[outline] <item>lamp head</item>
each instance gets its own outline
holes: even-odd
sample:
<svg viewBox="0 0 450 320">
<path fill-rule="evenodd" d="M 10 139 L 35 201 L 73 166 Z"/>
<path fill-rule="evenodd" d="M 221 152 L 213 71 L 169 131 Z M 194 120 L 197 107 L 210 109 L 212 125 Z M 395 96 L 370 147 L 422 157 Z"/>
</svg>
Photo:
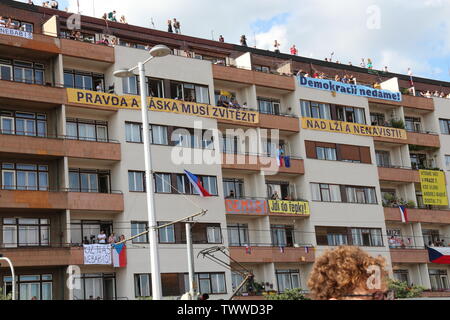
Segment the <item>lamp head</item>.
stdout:
<svg viewBox="0 0 450 320">
<path fill-rule="evenodd" d="M 153 57 L 163 57 L 171 54 L 171 49 L 164 45 L 155 45 L 150 51 L 150 55 Z"/>
<path fill-rule="evenodd" d="M 135 74 L 131 71 L 128 69 L 122 69 L 118 70 L 113 73 L 115 77 L 122 78 L 126 78 L 133 77 Z"/>
</svg>

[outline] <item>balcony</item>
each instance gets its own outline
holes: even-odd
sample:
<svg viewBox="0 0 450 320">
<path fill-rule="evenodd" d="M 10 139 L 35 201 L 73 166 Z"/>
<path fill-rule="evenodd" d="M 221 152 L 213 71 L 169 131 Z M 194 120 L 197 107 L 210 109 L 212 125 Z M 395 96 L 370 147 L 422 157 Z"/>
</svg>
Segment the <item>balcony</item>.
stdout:
<svg viewBox="0 0 450 320">
<path fill-rule="evenodd" d="M 255 85 L 265 87 L 280 89 L 284 90 L 295 91 L 295 78 L 293 77 L 284 76 L 273 74 L 261 72 L 233 67 L 216 65 L 212 65 L 213 69 L 213 75 L 214 79 L 247 84 L 250 85 Z"/>
<path fill-rule="evenodd" d="M 278 163 L 276 158 L 271 158 L 263 156 L 254 155 L 234 154 L 222 154 L 222 168 L 225 169 L 242 171 L 251 172 L 258 172 L 262 171 L 266 172 L 291 175 L 303 175 L 305 172 L 304 161 L 300 159 L 292 158 L 290 159 L 291 165 L 288 169 L 286 166 L 279 167 Z"/>
<path fill-rule="evenodd" d="M 391 254 L 392 263 L 397 263 L 399 264 L 406 263 L 406 264 L 413 263 L 429 264 L 429 259 L 428 252 L 426 249 L 392 249 L 390 250 Z"/>
<path fill-rule="evenodd" d="M 28 39 L 7 35 L 0 35 L 0 48 L 8 50 L 6 47 L 13 47 L 24 50 L 42 53 L 46 53 L 54 56 L 59 54 L 86 59 L 109 63 L 115 63 L 115 52 L 113 47 L 112 47 L 85 42 L 53 37 L 34 33 L 33 33 L 33 39 Z"/>
<path fill-rule="evenodd" d="M 275 115 L 266 114 L 260 113 L 260 122 L 259 126 L 263 128 L 272 129 L 278 129 L 284 131 L 295 133 L 300 133 L 300 123 L 299 118 L 291 116 Z"/>
<path fill-rule="evenodd" d="M 251 254 L 247 253 L 246 247 L 230 247 L 230 257 L 240 263 L 315 263 L 315 252 L 314 248 L 308 247 L 310 249 L 306 253 L 305 247 L 295 248 L 284 248 L 284 252 L 281 252 L 280 248 L 270 247 L 251 247 Z"/>
<path fill-rule="evenodd" d="M 420 176 L 419 171 L 409 168 L 395 167 L 378 167 L 379 176 L 379 180 L 382 181 L 402 182 L 409 183 L 420 183 Z"/>
<path fill-rule="evenodd" d="M 372 98 L 369 99 L 369 103 L 386 104 L 400 106 L 433 112 L 435 109 L 433 99 L 430 99 L 422 97 L 417 97 L 409 95 L 402 95 L 402 102 L 397 102 L 381 100 Z"/>
<path fill-rule="evenodd" d="M 29 50 L 42 52 L 49 53 L 53 55 L 56 55 L 60 53 L 59 40 L 60 39 L 56 38 L 39 34 L 33 34 L 33 39 L 28 39 L 20 37 L 13 36 L 0 34 L 0 46 L 14 47 Z"/>
<path fill-rule="evenodd" d="M 61 53 L 67 56 L 78 57 L 86 59 L 109 63 L 115 63 L 115 52 L 113 47 L 102 45 L 95 44 L 87 42 L 65 39 L 61 38 L 60 41 Z"/>
<path fill-rule="evenodd" d="M 60 105 L 66 103 L 66 93 L 64 89 L 55 87 L 32 84 L 30 84 L 19 82 L 0 80 L 0 99 L 22 100 L 28 103 L 33 102 L 45 104 L 48 109 L 48 104 L 56 105 Z"/>
<path fill-rule="evenodd" d="M 72 140 L 68 139 L 48 138 L 13 135 L 0 135 L 0 153 L 6 153 L 22 155 L 35 155 L 53 157 L 61 157 L 80 158 L 98 160 L 102 160 L 121 161 L 121 147 L 119 143 Z"/>
<path fill-rule="evenodd" d="M 432 133 L 426 133 L 408 132 L 408 139 L 407 141 L 409 145 L 414 145 L 428 147 L 436 148 L 440 148 L 441 146 L 439 135 Z"/>
<path fill-rule="evenodd" d="M 445 224 L 450 224 L 450 209 L 444 210 L 438 210 L 420 209 L 414 208 L 416 209 L 408 209 L 408 213 L 409 221 L 415 223 Z M 402 221 L 400 212 L 398 208 L 384 208 L 385 216 L 386 221 L 400 222 Z"/>
<path fill-rule="evenodd" d="M 0 249 L 0 253 L 9 258 L 15 267 L 31 267 L 35 268 L 40 267 L 66 266 L 71 265 L 83 265 L 84 261 L 83 254 L 83 248 L 64 248 L 41 247 L 37 248 L 16 248 Z M 3 262 L 1 267 L 7 267 Z"/>
<path fill-rule="evenodd" d="M 34 191 L 8 190 L 0 190 L 0 209 L 27 209 L 66 210 L 86 211 L 107 212 L 124 212 L 124 199 L 123 194 L 81 193 L 71 192 L 56 192 Z"/>
</svg>

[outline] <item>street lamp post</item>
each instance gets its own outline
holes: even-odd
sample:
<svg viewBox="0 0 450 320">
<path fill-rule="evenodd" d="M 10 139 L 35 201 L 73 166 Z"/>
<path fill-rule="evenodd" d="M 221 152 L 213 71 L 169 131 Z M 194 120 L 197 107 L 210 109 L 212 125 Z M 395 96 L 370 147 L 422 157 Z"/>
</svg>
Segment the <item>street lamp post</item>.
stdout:
<svg viewBox="0 0 450 320">
<path fill-rule="evenodd" d="M 145 68 L 145 64 L 154 58 L 168 56 L 172 51 L 167 47 L 163 45 L 157 45 L 150 50 L 151 57 L 144 62 L 139 62 L 137 66 L 133 68 L 114 72 L 115 77 L 126 78 L 134 76 L 133 70 L 139 69 L 142 121 L 145 163 L 146 185 L 146 193 L 148 217 L 149 229 L 150 252 L 152 283 L 152 295 L 154 300 L 162 300 L 162 289 L 160 273 L 159 253 L 157 243 L 157 229 L 155 228 L 157 225 L 156 216 L 154 208 L 154 199 L 153 182 L 152 161 L 150 151 L 150 135 L 147 99 L 147 94 Z"/>
<path fill-rule="evenodd" d="M 15 273 L 13 265 L 10 259 L 7 258 L 0 255 L 0 261 L 6 261 L 9 265 L 11 271 L 12 279 L 12 300 L 16 300 L 16 295 L 15 288 L 16 284 L 15 277 Z"/>
</svg>

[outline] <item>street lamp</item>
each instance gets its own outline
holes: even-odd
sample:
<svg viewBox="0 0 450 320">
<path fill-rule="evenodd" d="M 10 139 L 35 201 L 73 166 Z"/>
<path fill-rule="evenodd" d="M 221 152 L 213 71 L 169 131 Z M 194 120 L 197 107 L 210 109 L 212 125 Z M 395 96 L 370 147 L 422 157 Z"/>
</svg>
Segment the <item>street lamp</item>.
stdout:
<svg viewBox="0 0 450 320">
<path fill-rule="evenodd" d="M 145 86 L 146 82 L 145 68 L 145 64 L 154 58 L 163 57 L 168 55 L 172 52 L 167 46 L 161 45 L 156 45 L 150 51 L 150 58 L 143 62 L 139 62 L 138 65 L 130 69 L 124 69 L 115 71 L 113 76 L 120 78 L 126 78 L 134 76 L 133 70 L 139 69 L 141 102 L 142 120 L 143 136 L 145 161 L 146 183 L 146 190 L 149 230 L 150 252 L 153 300 L 162 300 L 162 290 L 160 272 L 159 254 L 157 244 L 157 229 L 155 229 L 157 224 L 154 206 L 154 199 L 152 169 L 152 162 L 150 152 L 150 136 L 147 100 L 147 90 Z"/>
</svg>

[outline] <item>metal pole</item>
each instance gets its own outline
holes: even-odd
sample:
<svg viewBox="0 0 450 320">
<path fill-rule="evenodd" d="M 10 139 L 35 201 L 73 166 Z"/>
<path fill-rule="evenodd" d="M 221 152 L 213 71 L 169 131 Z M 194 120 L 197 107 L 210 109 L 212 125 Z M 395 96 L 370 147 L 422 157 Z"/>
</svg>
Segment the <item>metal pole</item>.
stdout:
<svg viewBox="0 0 450 320">
<path fill-rule="evenodd" d="M 195 282 L 195 275 L 194 256 L 193 245 L 191 229 L 192 229 L 192 226 L 190 222 L 186 222 L 186 231 L 187 247 L 188 261 L 189 275 L 190 295 L 192 300 L 194 300 L 197 295 L 197 286 Z"/>
<path fill-rule="evenodd" d="M 12 300 L 16 300 L 16 294 L 15 290 L 16 284 L 15 277 L 15 273 L 13 265 L 10 259 L 5 257 L 0 257 L 0 260 L 4 260 L 5 261 L 9 264 L 12 276 Z"/>
<path fill-rule="evenodd" d="M 157 225 L 156 217 L 154 209 L 153 175 L 152 168 L 152 163 L 150 151 L 150 134 L 148 114 L 145 69 L 144 63 L 140 62 L 138 65 L 139 70 L 142 117 L 142 122 L 144 146 L 146 180 L 147 211 L 148 209 L 149 236 L 152 284 L 152 294 L 153 300 L 162 300 L 162 290 L 160 272 L 160 265 L 157 240 L 157 231 L 155 228 Z"/>
</svg>

